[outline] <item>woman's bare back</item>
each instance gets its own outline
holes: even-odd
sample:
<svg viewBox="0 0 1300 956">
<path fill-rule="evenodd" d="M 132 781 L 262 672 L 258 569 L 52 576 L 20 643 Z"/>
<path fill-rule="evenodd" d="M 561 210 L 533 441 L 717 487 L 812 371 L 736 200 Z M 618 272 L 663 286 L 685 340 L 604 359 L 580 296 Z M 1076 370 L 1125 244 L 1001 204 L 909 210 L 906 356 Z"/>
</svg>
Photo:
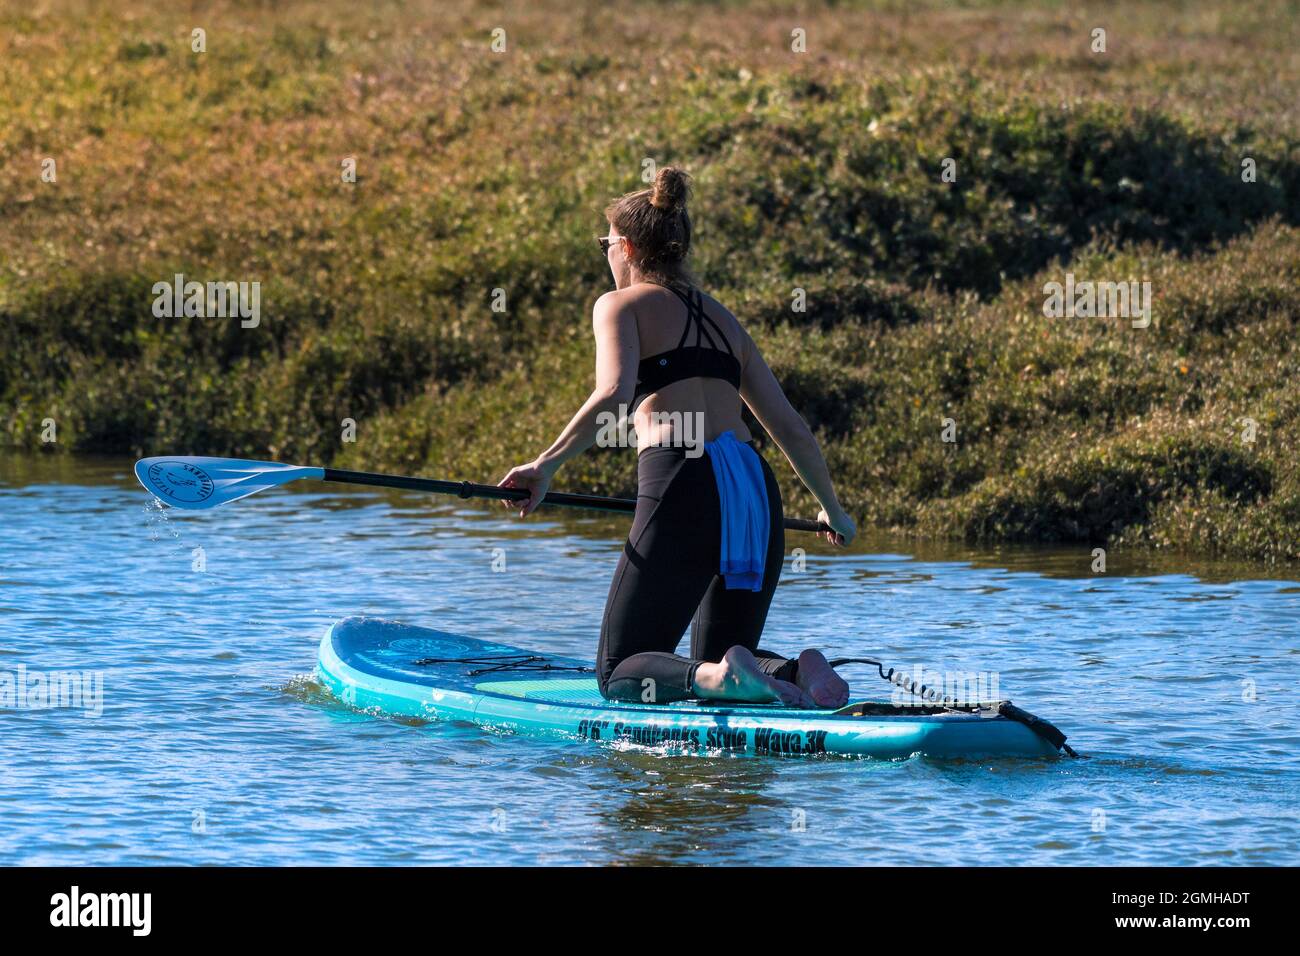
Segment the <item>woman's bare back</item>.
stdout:
<svg viewBox="0 0 1300 956">
<path fill-rule="evenodd" d="M 653 446 L 678 445 L 697 446 L 731 430 L 742 443 L 752 438 L 742 416 L 742 401 L 736 387 L 721 378 L 692 377 L 666 385 L 646 396 L 636 409 L 634 420 L 638 450 Z M 642 359 L 665 353 L 677 347 L 687 326 L 687 308 L 678 296 L 662 286 L 646 282 L 628 288 L 620 294 L 635 315 Z M 718 328 L 743 369 L 747 356 L 747 337 L 732 313 L 711 297 L 701 293 L 704 313 Z"/>
</svg>

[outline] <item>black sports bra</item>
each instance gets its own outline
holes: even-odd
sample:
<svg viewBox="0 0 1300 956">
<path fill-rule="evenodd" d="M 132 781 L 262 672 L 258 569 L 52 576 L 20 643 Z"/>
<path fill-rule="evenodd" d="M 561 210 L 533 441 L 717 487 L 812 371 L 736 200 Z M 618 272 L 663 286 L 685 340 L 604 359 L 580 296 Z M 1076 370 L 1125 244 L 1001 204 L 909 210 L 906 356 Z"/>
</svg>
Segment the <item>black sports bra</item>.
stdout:
<svg viewBox="0 0 1300 956">
<path fill-rule="evenodd" d="M 640 359 L 638 370 L 638 379 L 634 396 L 634 405 L 640 398 L 676 382 L 695 377 L 724 379 L 739 391 L 741 376 L 741 367 L 720 327 L 704 313 L 701 293 L 692 287 L 687 294 L 674 287 L 666 286 L 683 301 L 687 310 L 686 325 L 677 346 L 673 349 Z M 685 344 L 693 328 L 695 332 L 695 344 L 689 346 Z M 717 334 L 718 343 L 710 332 L 710 327 Z"/>
</svg>

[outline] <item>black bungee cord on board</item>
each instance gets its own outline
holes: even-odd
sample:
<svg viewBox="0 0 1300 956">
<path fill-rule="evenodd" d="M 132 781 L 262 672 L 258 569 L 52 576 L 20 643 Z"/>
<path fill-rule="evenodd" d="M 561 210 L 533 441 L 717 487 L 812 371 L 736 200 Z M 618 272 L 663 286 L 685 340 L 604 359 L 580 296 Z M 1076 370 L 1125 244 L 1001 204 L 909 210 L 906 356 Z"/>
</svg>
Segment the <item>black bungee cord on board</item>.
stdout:
<svg viewBox="0 0 1300 956">
<path fill-rule="evenodd" d="M 563 665 L 551 663 L 548 658 L 538 655 L 518 654 L 471 658 L 424 658 L 412 662 L 417 666 L 425 666 L 441 664 L 455 664 L 480 665 L 468 671 L 467 676 L 473 677 L 488 673 L 509 672 L 558 672 L 563 671 L 585 673 L 595 672 L 593 667 L 580 665 Z"/>
</svg>

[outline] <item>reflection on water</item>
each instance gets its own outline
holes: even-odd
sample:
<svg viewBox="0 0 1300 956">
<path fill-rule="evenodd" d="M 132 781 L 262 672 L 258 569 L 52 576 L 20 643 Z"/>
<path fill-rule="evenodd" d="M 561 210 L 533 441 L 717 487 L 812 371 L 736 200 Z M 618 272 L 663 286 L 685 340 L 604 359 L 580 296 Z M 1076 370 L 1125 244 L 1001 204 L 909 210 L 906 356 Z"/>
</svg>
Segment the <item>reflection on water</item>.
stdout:
<svg viewBox="0 0 1300 956">
<path fill-rule="evenodd" d="M 1298 860 L 1300 589 L 1295 571 L 1144 553 L 1110 553 L 1105 574 L 1093 574 L 1090 549 L 996 548 L 869 539 L 846 555 L 791 534 L 808 555 L 806 571 L 786 570 L 764 643 L 789 653 L 813 644 L 843 656 L 877 656 L 895 667 L 996 673 L 1003 694 L 1060 725 L 1088 761 L 891 761 L 691 756 L 495 734 L 470 725 L 389 720 L 354 712 L 326 695 L 310 676 L 320 635 L 333 618 L 364 612 L 588 659 L 626 518 L 555 512 L 525 523 L 458 501 L 306 483 L 198 515 L 153 508 L 123 460 L 0 457 L 0 615 L 8 639 L 0 647 L 0 673 L 89 670 L 104 676 L 103 715 L 15 706 L 0 710 L 0 756 L 9 778 L 0 795 L 0 863 L 466 863 L 1295 864 Z M 891 689 L 865 667 L 849 671 L 858 695 L 886 697 Z"/>
</svg>

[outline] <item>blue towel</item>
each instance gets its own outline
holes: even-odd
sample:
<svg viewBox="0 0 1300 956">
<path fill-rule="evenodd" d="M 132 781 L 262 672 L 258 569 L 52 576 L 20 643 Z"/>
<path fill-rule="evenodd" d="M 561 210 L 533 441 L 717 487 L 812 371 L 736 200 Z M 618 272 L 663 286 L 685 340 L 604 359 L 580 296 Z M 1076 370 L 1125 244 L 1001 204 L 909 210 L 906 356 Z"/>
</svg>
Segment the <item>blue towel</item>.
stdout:
<svg viewBox="0 0 1300 956">
<path fill-rule="evenodd" d="M 761 591 L 770 529 L 767 490 L 759 457 L 752 447 L 737 440 L 731 430 L 704 444 L 713 468 L 721 507 L 721 570 L 728 588 Z"/>
</svg>

